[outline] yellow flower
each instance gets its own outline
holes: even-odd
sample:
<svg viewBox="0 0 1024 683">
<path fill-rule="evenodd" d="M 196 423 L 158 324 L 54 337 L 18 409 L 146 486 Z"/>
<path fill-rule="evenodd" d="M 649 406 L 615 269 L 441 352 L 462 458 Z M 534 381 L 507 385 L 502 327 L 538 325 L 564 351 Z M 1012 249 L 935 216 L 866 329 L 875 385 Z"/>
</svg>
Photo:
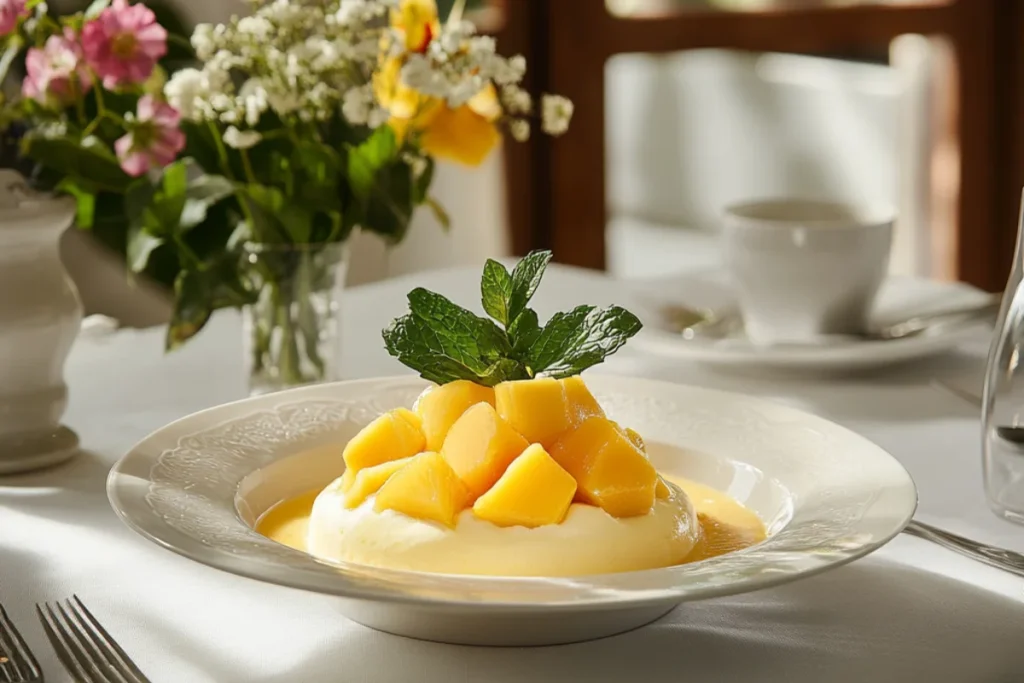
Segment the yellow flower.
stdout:
<svg viewBox="0 0 1024 683">
<path fill-rule="evenodd" d="M 390 19 L 392 27 L 403 31 L 405 35 L 405 46 L 408 51 L 421 53 L 425 51 L 432 39 L 440 33 L 440 23 L 438 17 L 438 11 L 435 0 L 402 0 L 398 9 L 392 10 Z"/>
<path fill-rule="evenodd" d="M 429 115 L 431 110 L 439 104 L 439 99 L 424 95 L 401 81 L 402 58 L 388 58 L 381 67 L 373 76 L 374 94 L 379 104 L 390 112 L 391 118 L 405 121 L 409 124 L 421 124 L 425 121 L 424 117 Z"/>
<path fill-rule="evenodd" d="M 376 99 L 390 114 L 389 125 L 401 141 L 412 134 L 427 154 L 469 165 L 479 165 L 502 138 L 495 124 L 503 112 L 494 86 L 489 85 L 464 105 L 452 110 L 441 99 L 425 95 L 401 82 L 401 72 L 405 60 L 404 56 L 382 57 L 382 64 L 372 80 Z M 422 53 L 441 30 L 435 0 L 402 0 L 398 9 L 391 12 L 391 26 L 404 31 L 406 53 Z"/>
<path fill-rule="evenodd" d="M 502 139 L 494 122 L 502 113 L 494 87 L 489 85 L 465 105 L 452 110 L 446 106 L 438 107 L 422 131 L 420 142 L 424 151 L 433 156 L 472 166 L 479 165 Z"/>
</svg>

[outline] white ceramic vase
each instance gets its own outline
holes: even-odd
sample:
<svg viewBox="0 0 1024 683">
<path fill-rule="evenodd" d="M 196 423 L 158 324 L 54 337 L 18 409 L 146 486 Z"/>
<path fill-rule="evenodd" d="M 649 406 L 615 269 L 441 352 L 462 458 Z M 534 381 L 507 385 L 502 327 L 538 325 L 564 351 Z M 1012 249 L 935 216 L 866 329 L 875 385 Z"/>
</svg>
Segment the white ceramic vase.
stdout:
<svg viewBox="0 0 1024 683">
<path fill-rule="evenodd" d="M 78 435 L 60 423 L 66 405 L 67 389 L 63 376 L 64 363 L 81 324 L 82 308 L 76 289 L 64 269 L 59 254 L 59 237 L 72 222 L 75 212 L 74 199 L 34 193 L 19 173 L 0 169 L 0 475 L 26 471 L 60 463 L 78 452 Z"/>
</svg>

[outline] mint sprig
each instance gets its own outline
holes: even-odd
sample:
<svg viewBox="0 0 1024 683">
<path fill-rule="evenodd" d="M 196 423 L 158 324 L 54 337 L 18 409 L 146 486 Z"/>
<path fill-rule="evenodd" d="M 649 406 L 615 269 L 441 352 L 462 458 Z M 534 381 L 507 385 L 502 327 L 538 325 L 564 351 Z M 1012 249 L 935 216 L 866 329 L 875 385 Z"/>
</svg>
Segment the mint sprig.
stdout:
<svg viewBox="0 0 1024 683">
<path fill-rule="evenodd" d="M 383 333 L 385 344 L 390 354 L 425 378 L 439 384 L 464 379 L 486 386 L 493 386 L 502 382 L 543 376 L 563 378 L 575 375 L 601 362 L 616 351 L 643 327 L 635 315 L 616 305 L 601 309 L 586 305 L 555 315 L 543 326 L 528 304 L 537 290 L 551 256 L 550 251 L 534 251 L 520 261 L 511 273 L 500 263 L 488 259 L 481 280 L 482 307 L 493 320 L 479 316 L 455 304 L 443 296 L 421 288 L 414 289 L 408 296 L 410 313 L 394 321 Z"/>
</svg>

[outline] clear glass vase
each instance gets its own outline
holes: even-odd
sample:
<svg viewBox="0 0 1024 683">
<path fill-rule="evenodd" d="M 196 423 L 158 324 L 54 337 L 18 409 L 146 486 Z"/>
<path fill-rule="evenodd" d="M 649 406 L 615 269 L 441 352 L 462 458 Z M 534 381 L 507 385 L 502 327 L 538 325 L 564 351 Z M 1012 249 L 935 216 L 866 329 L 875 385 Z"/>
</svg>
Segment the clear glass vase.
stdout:
<svg viewBox="0 0 1024 683">
<path fill-rule="evenodd" d="M 999 515 L 1011 521 L 1024 524 L 1024 286 L 1024 198 L 1022 198 L 1022 212 L 1018 227 L 1017 240 L 1011 273 L 1005 291 L 987 363 L 982 409 L 984 486 L 989 506 Z"/>
<path fill-rule="evenodd" d="M 249 365 L 249 391 L 253 396 L 296 386 L 338 379 L 341 325 L 340 305 L 348 264 L 348 250 L 346 244 L 302 245 L 250 244 L 244 246 L 247 271 L 258 294 L 257 302 L 244 308 L 244 349 Z"/>
</svg>

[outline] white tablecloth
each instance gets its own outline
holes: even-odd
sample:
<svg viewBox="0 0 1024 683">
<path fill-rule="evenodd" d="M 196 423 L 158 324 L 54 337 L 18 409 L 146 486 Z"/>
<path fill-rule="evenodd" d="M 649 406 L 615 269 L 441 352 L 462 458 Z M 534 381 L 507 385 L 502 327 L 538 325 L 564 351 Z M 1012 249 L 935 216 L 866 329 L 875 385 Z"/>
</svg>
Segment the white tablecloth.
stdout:
<svg viewBox="0 0 1024 683">
<path fill-rule="evenodd" d="M 123 527 L 108 507 L 103 484 L 110 465 L 146 433 L 194 411 L 245 395 L 238 316 L 223 313 L 186 349 L 165 357 L 160 330 L 83 335 L 75 347 L 66 373 L 72 397 L 65 421 L 80 434 L 85 452 L 70 464 L 48 471 L 0 480 L 0 598 L 41 659 L 49 681 L 67 681 L 35 619 L 33 603 L 78 593 L 156 683 L 275 683 L 362 682 L 425 683 L 583 681 L 841 682 L 1007 682 L 1024 680 L 1024 581 L 904 536 L 871 557 L 814 578 L 759 593 L 685 605 L 658 623 L 619 637 L 571 646 L 519 650 L 458 647 L 410 640 L 375 632 L 345 620 L 321 597 L 231 576 L 189 561 L 150 544 Z M 997 519 L 987 510 L 981 490 L 978 415 L 969 405 L 927 384 L 936 376 L 968 381 L 979 373 L 985 338 L 955 354 L 908 368 L 845 380 L 758 379 L 710 373 L 624 350 L 604 370 L 755 393 L 805 408 L 851 427 L 888 449 L 908 467 L 920 487 L 920 518 L 984 541 L 1024 551 L 1024 530 Z M 405 309 L 404 294 L 415 284 L 441 291 L 468 305 L 476 301 L 477 268 L 390 281 L 350 291 L 345 304 L 344 372 L 352 378 L 402 372 L 381 346 L 378 330 Z M 536 301 L 542 315 L 584 301 L 601 304 L 621 299 L 622 284 L 579 271 L 553 267 Z"/>
</svg>

